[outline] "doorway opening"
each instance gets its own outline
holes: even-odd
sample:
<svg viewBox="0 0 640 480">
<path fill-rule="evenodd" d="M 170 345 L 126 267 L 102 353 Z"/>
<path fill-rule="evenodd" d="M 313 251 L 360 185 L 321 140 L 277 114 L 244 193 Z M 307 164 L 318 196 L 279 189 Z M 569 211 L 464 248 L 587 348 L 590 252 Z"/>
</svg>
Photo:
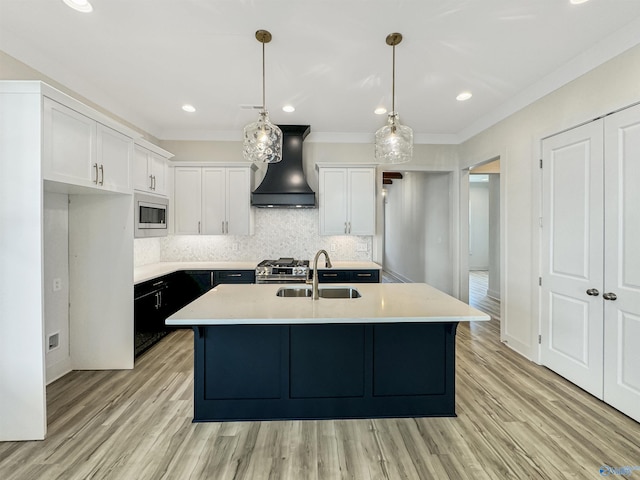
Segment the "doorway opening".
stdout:
<svg viewBox="0 0 640 480">
<path fill-rule="evenodd" d="M 495 319 L 500 319 L 500 300 L 501 296 L 500 277 L 500 162 L 499 158 L 473 166 L 469 169 L 468 182 L 468 245 L 467 272 L 469 299 L 470 305 L 490 315 Z"/>
</svg>

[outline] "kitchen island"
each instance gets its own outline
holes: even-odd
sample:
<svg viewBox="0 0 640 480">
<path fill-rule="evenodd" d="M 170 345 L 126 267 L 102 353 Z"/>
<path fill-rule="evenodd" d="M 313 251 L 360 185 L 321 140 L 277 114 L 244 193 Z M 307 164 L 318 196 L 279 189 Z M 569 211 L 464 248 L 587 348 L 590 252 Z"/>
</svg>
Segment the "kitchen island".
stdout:
<svg viewBox="0 0 640 480">
<path fill-rule="evenodd" d="M 326 298 L 349 290 L 342 285 L 320 286 L 326 296 L 317 300 L 301 296 L 278 296 L 279 289 L 289 289 L 284 295 L 304 293 L 310 286 L 256 285 L 220 285 L 166 319 L 167 326 L 193 326 L 195 352 L 194 421 L 396 417 L 419 416 L 455 416 L 455 333 L 459 321 L 487 321 L 489 316 L 425 284 L 357 284 L 358 298 Z"/>
</svg>

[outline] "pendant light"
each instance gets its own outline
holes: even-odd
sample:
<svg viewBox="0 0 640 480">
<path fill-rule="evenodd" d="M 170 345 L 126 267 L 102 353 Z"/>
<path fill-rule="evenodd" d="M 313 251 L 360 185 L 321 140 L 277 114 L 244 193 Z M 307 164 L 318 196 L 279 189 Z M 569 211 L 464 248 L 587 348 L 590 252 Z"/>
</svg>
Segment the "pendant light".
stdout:
<svg viewBox="0 0 640 480">
<path fill-rule="evenodd" d="M 265 30 L 258 30 L 255 35 L 256 39 L 262 43 L 262 107 L 257 121 L 244 127 L 243 155 L 246 160 L 257 163 L 276 163 L 282 161 L 282 148 L 283 136 L 282 132 L 278 126 L 270 122 L 265 101 L 265 44 L 270 42 L 272 38 L 271 33 Z"/>
<path fill-rule="evenodd" d="M 375 159 L 381 163 L 388 164 L 395 164 L 407 162 L 412 159 L 413 149 L 413 132 L 411 128 L 400 124 L 398 115 L 395 109 L 395 47 L 401 42 L 403 37 L 400 33 L 391 33 L 386 38 L 386 43 L 393 47 L 392 88 L 392 110 L 388 115 L 387 124 L 379 129 L 375 135 Z"/>
</svg>

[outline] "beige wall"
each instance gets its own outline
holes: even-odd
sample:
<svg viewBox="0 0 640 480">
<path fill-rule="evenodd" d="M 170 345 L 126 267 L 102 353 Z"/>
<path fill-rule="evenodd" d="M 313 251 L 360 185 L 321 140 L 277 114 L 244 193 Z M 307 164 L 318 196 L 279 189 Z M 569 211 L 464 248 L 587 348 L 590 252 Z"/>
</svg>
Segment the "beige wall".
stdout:
<svg viewBox="0 0 640 480">
<path fill-rule="evenodd" d="M 143 135 L 147 140 L 157 144 L 158 140 L 150 134 L 100 106 L 94 103 L 51 78 L 34 69 L 4 52 L 0 49 L 0 80 L 35 80 L 42 81 L 89 106 L 108 116 Z"/>
<path fill-rule="evenodd" d="M 566 85 L 465 142 L 459 148 L 461 169 L 498 156 L 501 162 L 502 210 L 503 269 L 504 273 L 502 299 L 503 303 L 502 338 L 517 351 L 532 359 L 538 359 L 538 321 L 539 231 L 540 173 L 539 164 L 541 139 L 612 111 L 640 101 L 640 46 L 637 46 Z"/>
</svg>

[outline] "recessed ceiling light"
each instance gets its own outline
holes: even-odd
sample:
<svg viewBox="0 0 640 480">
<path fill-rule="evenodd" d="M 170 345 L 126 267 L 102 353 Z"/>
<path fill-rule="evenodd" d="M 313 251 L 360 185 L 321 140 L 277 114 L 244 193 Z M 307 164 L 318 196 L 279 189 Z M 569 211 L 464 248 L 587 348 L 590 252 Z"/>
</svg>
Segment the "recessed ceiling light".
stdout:
<svg viewBox="0 0 640 480">
<path fill-rule="evenodd" d="M 192 113 L 196 111 L 196 109 L 193 105 L 187 104 L 186 104 L 182 106 L 182 109 L 186 112 Z"/>
<path fill-rule="evenodd" d="M 83 13 L 87 13 L 92 12 L 93 8 L 91 4 L 90 4 L 88 0 L 63 0 L 66 5 L 75 10 Z"/>
<path fill-rule="evenodd" d="M 386 113 L 387 113 L 387 109 L 384 107 L 379 107 L 374 110 L 374 113 L 378 115 L 382 115 Z"/>
<path fill-rule="evenodd" d="M 284 112 L 291 113 L 295 111 L 295 107 L 294 107 L 291 105 L 284 105 L 282 109 Z"/>
<path fill-rule="evenodd" d="M 570 3 L 574 5 L 576 5 L 580 4 L 585 3 L 590 0 L 570 0 Z"/>
<path fill-rule="evenodd" d="M 471 98 L 472 97 L 472 93 L 470 92 L 463 92 L 458 95 L 457 94 L 456 100 L 461 101 L 465 101 Z"/>
</svg>

